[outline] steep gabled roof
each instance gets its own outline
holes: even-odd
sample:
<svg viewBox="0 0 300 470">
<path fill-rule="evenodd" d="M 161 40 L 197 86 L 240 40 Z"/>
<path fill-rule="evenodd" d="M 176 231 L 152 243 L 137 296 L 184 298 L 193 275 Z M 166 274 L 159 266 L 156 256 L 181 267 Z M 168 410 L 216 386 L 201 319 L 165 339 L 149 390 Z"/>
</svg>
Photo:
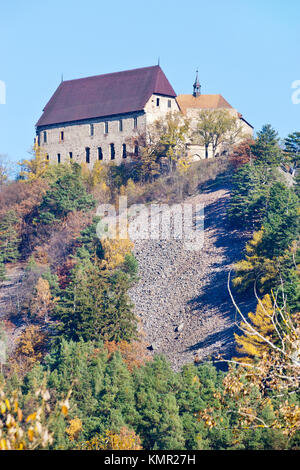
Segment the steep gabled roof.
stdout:
<svg viewBox="0 0 300 470">
<path fill-rule="evenodd" d="M 45 107 L 43 114 L 35 126 L 42 126 L 89 119 L 93 118 L 109 116 L 143 110 L 152 93 L 174 97 L 176 94 L 162 70 L 159 66 L 148 67 L 107 74 L 72 80 L 62 82 L 57 89 L 50 100 Z"/>
<path fill-rule="evenodd" d="M 185 114 L 188 108 L 201 109 L 219 109 L 221 108 L 232 109 L 232 107 L 220 94 L 208 95 L 201 95 L 196 97 L 190 94 L 191 95 L 179 95 L 176 99 L 182 113 Z"/>
</svg>

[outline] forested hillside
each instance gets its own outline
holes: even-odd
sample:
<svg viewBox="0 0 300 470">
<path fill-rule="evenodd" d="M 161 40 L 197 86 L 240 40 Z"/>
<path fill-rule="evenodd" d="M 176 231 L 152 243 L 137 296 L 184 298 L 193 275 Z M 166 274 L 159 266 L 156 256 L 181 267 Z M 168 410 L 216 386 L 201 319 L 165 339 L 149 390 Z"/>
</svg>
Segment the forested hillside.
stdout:
<svg viewBox="0 0 300 470">
<path fill-rule="evenodd" d="M 34 159 L 23 162 L 16 180 L 7 179 L 5 168 L 1 166 L 0 217 L 0 319 L 1 323 L 0 449 L 162 449 L 215 449 L 300 449 L 300 411 L 299 388 L 300 369 L 299 250 L 299 133 L 292 134 L 281 144 L 274 129 L 266 124 L 254 140 L 237 145 L 230 155 L 192 163 L 179 158 L 166 168 L 154 153 L 146 150 L 138 161 L 118 166 L 96 163 L 93 169 L 74 163 L 49 166 L 40 148 L 36 147 Z M 99 204 L 118 204 L 118 195 L 127 196 L 129 204 L 158 202 L 169 204 L 195 199 L 207 206 L 207 219 L 204 226 L 207 239 L 202 252 L 185 253 L 179 242 L 134 242 L 129 239 L 98 238 L 96 228 L 100 218 L 95 214 Z M 160 155 L 171 146 L 164 136 L 157 151 Z M 292 170 L 289 178 L 286 173 L 288 167 Z"/>
</svg>

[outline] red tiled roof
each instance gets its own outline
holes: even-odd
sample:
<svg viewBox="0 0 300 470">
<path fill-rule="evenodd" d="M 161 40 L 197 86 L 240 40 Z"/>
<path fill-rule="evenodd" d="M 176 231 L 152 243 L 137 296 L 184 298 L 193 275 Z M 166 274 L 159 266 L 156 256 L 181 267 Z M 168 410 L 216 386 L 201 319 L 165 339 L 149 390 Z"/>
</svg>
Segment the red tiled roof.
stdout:
<svg viewBox="0 0 300 470">
<path fill-rule="evenodd" d="M 159 65 L 142 68 L 66 81 L 61 83 L 44 109 L 43 114 L 38 121 L 36 126 L 42 126 L 108 116 L 143 110 L 146 103 L 153 93 L 175 97 L 176 94 Z"/>
<path fill-rule="evenodd" d="M 229 109 L 233 107 L 224 99 L 222 95 L 218 94 L 212 95 L 202 95 L 195 97 L 192 95 L 181 95 L 177 96 L 176 100 L 183 114 L 186 114 L 187 108 L 202 109 L 212 109 L 225 108 Z"/>
</svg>

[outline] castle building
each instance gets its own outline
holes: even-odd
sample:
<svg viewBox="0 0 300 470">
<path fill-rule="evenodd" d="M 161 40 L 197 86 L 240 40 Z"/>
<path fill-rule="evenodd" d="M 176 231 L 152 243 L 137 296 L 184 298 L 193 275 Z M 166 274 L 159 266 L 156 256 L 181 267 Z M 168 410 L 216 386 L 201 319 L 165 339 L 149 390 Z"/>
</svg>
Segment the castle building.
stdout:
<svg viewBox="0 0 300 470">
<path fill-rule="evenodd" d="M 138 142 L 133 137 L 142 134 L 148 124 L 163 116 L 167 113 L 179 110 L 176 100 L 176 94 L 159 65 L 67 81 L 63 80 L 45 107 L 41 116 L 36 125 L 36 132 L 38 142 L 45 152 L 50 163 L 63 163 L 71 160 L 80 163 L 85 162 L 92 167 L 97 160 L 105 162 L 113 161 L 120 163 L 125 160 L 130 153 L 138 154 Z"/>
<path fill-rule="evenodd" d="M 114 161 L 118 164 L 129 159 L 131 155 L 139 155 L 138 137 L 144 133 L 148 125 L 170 112 L 180 112 L 190 120 L 191 129 L 196 126 L 199 112 L 204 109 L 214 110 L 219 109 L 226 109 L 242 124 L 245 135 L 253 137 L 253 127 L 220 95 L 202 95 L 197 72 L 193 88 L 193 94 L 176 96 L 175 92 L 159 65 L 61 82 L 59 86 L 45 107 L 42 115 L 36 125 L 37 141 L 44 151 L 50 163 L 64 163 L 70 161 L 87 164 L 92 168 L 97 159 L 106 162 Z M 187 151 L 195 161 L 206 157 L 204 147 L 187 142 Z M 213 155 L 210 148 L 208 157 Z"/>
<path fill-rule="evenodd" d="M 197 123 L 200 111 L 205 110 L 224 110 L 237 119 L 237 123 L 241 128 L 241 133 L 244 138 L 253 138 L 253 126 L 245 120 L 243 116 L 224 99 L 222 95 L 218 94 L 201 94 L 201 85 L 199 84 L 198 71 L 196 73 L 196 78 L 193 87 L 193 94 L 182 94 L 177 96 L 176 99 L 177 103 L 182 114 L 190 119 L 190 126 L 192 130 L 195 130 Z M 187 151 L 192 156 L 193 160 L 197 160 L 205 158 L 205 147 L 187 142 Z M 213 157 L 211 145 L 208 149 L 208 157 Z M 221 147 L 219 150 L 220 154 L 225 150 Z"/>
</svg>

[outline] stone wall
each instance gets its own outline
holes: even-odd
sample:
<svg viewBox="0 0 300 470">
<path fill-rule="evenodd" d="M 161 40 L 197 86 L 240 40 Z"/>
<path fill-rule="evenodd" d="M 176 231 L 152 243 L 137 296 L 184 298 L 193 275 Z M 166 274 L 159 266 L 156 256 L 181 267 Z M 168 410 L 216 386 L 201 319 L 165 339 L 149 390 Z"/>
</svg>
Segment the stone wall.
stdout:
<svg viewBox="0 0 300 470">
<path fill-rule="evenodd" d="M 253 129 L 247 122 L 240 118 L 240 115 L 236 109 L 232 108 L 230 109 L 226 109 L 232 116 L 239 120 L 239 124 L 242 128 L 242 132 L 241 136 L 235 141 L 236 145 L 246 138 L 253 138 Z M 196 161 L 205 158 L 205 148 L 204 146 L 188 143 L 187 144 L 187 150 L 192 160 Z M 198 117 L 202 109 L 188 108 L 187 111 L 187 117 L 190 121 L 190 126 L 192 131 L 196 130 Z M 217 153 L 221 154 L 226 149 L 223 145 L 219 145 L 217 149 Z M 208 150 L 208 158 L 213 157 L 212 145 L 209 145 Z"/>
<path fill-rule="evenodd" d="M 117 116 L 87 120 L 86 121 L 41 127 L 36 130 L 40 145 L 48 156 L 50 163 L 64 163 L 70 161 L 70 154 L 73 161 L 78 163 L 87 162 L 92 169 L 95 162 L 102 156 L 101 160 L 105 163 L 113 160 L 117 163 L 124 161 L 124 145 L 126 145 L 127 158 L 129 153 L 135 152 L 135 143 L 134 138 L 145 131 L 146 125 L 163 116 L 170 111 L 178 111 L 178 106 L 175 99 L 158 95 L 152 95 L 145 106 L 144 111 L 135 112 Z"/>
<path fill-rule="evenodd" d="M 39 144 L 48 155 L 50 163 L 64 163 L 70 161 L 71 156 L 73 161 L 79 163 L 86 162 L 92 167 L 98 159 L 108 162 L 114 160 L 119 164 L 124 158 L 124 150 L 123 145 L 126 145 L 126 152 L 133 152 L 133 144 L 129 141 L 146 127 L 146 117 L 144 112 L 125 115 L 116 116 L 105 119 L 93 119 L 82 122 L 70 123 L 38 129 Z M 46 131 L 46 142 L 43 136 Z"/>
</svg>

